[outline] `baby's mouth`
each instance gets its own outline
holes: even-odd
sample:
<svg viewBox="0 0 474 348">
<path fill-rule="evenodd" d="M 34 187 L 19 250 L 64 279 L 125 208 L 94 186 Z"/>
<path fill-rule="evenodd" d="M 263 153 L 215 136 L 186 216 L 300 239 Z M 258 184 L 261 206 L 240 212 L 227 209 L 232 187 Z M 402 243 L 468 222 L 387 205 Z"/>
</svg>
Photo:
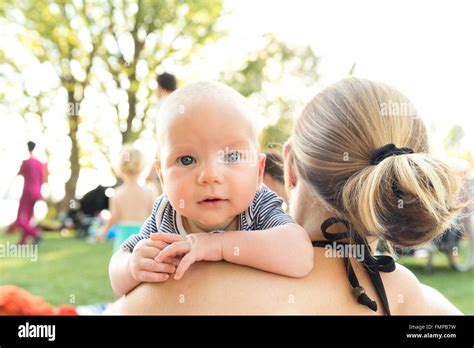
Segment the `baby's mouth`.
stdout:
<svg viewBox="0 0 474 348">
<path fill-rule="evenodd" d="M 204 206 L 212 207 L 216 207 L 227 201 L 227 199 L 223 199 L 218 197 L 208 197 L 198 202 L 199 205 Z"/>
</svg>

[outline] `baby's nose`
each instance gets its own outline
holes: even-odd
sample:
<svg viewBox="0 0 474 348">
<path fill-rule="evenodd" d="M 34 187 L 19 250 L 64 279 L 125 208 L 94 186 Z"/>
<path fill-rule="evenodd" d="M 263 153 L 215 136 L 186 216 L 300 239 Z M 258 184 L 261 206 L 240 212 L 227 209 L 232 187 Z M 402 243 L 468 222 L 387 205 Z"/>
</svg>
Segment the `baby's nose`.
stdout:
<svg viewBox="0 0 474 348">
<path fill-rule="evenodd" d="M 212 160 L 214 161 L 208 161 L 202 165 L 202 167 L 198 180 L 198 182 L 202 184 L 207 183 L 207 184 L 214 183 L 222 183 L 223 179 L 222 172 L 220 167 L 221 167 L 218 161 Z"/>
</svg>

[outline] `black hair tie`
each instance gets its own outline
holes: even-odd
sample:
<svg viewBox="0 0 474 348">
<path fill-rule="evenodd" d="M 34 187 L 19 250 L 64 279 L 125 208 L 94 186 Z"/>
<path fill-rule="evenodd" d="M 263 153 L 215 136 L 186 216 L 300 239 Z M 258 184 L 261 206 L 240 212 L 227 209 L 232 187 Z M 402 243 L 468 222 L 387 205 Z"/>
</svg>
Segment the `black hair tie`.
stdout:
<svg viewBox="0 0 474 348">
<path fill-rule="evenodd" d="M 387 144 L 373 151 L 370 157 L 370 165 L 376 165 L 382 161 L 386 158 L 399 155 L 415 153 L 412 149 L 406 147 L 398 148 L 393 144 Z"/>
</svg>

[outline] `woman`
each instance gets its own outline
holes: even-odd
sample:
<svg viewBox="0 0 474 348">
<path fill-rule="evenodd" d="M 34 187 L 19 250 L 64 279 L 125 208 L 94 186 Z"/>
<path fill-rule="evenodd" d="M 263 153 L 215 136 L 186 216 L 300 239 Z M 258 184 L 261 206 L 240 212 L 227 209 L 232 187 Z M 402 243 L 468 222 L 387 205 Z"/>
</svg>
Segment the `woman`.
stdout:
<svg viewBox="0 0 474 348">
<path fill-rule="evenodd" d="M 461 314 L 441 293 L 420 283 L 411 272 L 388 257 L 374 258 L 372 254 L 378 241 L 405 246 L 413 246 L 430 241 L 451 225 L 462 207 L 458 201 L 458 183 L 447 166 L 427 153 L 428 145 L 426 129 L 406 97 L 386 85 L 356 78 L 348 78 L 330 86 L 315 96 L 308 104 L 296 123 L 291 141 L 285 149 L 285 174 L 290 196 L 290 211 L 296 222 L 306 229 L 315 247 L 314 269 L 310 275 L 302 279 L 293 279 L 222 262 L 202 262 L 194 265 L 180 281 L 169 280 L 161 284 L 146 283 L 139 286 L 113 306 L 107 313 L 136 314 L 445 314 Z M 341 254 L 333 251 L 345 248 Z M 401 114 L 406 109 L 410 114 Z"/>
<path fill-rule="evenodd" d="M 33 141 L 29 141 L 27 145 L 30 157 L 22 162 L 18 175 L 24 176 L 24 183 L 22 195 L 20 199 L 16 221 L 8 227 L 7 232 L 8 234 L 18 227 L 22 230 L 22 234 L 18 244 L 23 245 L 31 238 L 33 244 L 38 244 L 41 239 L 41 231 L 38 227 L 31 223 L 34 213 L 34 207 L 37 201 L 42 199 L 41 188 L 44 183 L 47 182 L 48 173 L 46 164 L 42 163 L 32 155 L 36 145 Z"/>
</svg>

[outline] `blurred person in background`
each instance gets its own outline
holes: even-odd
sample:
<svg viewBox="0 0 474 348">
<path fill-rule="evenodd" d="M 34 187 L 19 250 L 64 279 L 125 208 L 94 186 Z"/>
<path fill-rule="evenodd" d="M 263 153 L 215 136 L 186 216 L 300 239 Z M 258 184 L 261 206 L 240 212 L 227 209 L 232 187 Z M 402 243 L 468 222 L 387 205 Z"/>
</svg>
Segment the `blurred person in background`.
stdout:
<svg viewBox="0 0 474 348">
<path fill-rule="evenodd" d="M 177 89 L 177 81 L 175 76 L 166 72 L 158 75 L 156 80 L 157 80 L 158 87 L 156 91 L 159 101 L 159 107 L 162 103 L 167 96 Z M 155 197 L 159 197 L 162 193 L 162 189 L 160 181 L 155 169 L 153 165 L 145 179 L 147 186 L 152 188 L 155 192 Z"/>
<path fill-rule="evenodd" d="M 143 153 L 129 145 L 125 145 L 120 156 L 119 173 L 123 183 L 116 191 L 113 197 L 110 198 L 109 207 L 111 217 L 104 225 L 97 235 L 97 240 L 103 240 L 112 226 L 117 225 L 117 230 L 115 238 L 114 248 L 117 249 L 120 244 L 130 236 L 139 232 L 142 224 L 151 213 L 152 208 L 155 197 L 151 189 L 138 183 L 139 176 L 143 171 L 145 164 L 145 158 Z"/>
<path fill-rule="evenodd" d="M 174 91 L 177 87 L 177 81 L 175 76 L 171 74 L 164 72 L 166 73 L 159 74 L 157 77 L 157 81 L 158 85 L 157 92 L 158 98 L 162 98 L 166 97 Z"/>
<path fill-rule="evenodd" d="M 19 244 L 26 244 L 27 240 L 31 238 L 33 243 L 38 243 L 41 239 L 41 231 L 34 225 L 30 223 L 33 216 L 35 203 L 42 198 L 41 191 L 42 184 L 47 181 L 47 166 L 37 159 L 33 157 L 33 152 L 36 146 L 35 142 L 29 141 L 27 145 L 30 157 L 22 162 L 18 175 L 24 176 L 24 184 L 22 194 L 20 200 L 16 221 L 9 226 L 6 232 L 8 233 L 13 231 L 17 228 L 20 228 L 22 233 Z"/>
<path fill-rule="evenodd" d="M 282 156 L 278 153 L 274 151 L 265 151 L 264 154 L 266 155 L 263 182 L 267 187 L 281 197 L 286 205 L 288 204 L 287 195 L 285 188 L 284 181 L 283 164 L 283 160 Z"/>
</svg>

